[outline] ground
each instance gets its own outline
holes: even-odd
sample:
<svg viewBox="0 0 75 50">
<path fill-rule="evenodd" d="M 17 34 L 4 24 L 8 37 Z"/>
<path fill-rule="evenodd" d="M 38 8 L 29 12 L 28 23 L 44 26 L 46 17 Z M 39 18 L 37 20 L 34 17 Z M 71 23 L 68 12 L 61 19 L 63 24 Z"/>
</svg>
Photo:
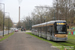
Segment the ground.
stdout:
<svg viewBox="0 0 75 50">
<path fill-rule="evenodd" d="M 51 44 L 45 41 L 43 41 L 37 38 L 25 33 L 26 32 L 23 32 L 19 31 L 21 32 L 16 32 L 11 36 L 4 40 L 0 42 L 0 50 L 60 50 L 56 48 L 53 48 Z"/>
</svg>

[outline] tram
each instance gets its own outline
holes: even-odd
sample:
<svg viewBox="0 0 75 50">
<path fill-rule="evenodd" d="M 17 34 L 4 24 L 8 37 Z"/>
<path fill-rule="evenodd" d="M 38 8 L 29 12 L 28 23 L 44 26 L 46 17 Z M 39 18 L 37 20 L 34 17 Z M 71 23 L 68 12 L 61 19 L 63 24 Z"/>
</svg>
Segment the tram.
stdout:
<svg viewBox="0 0 75 50">
<path fill-rule="evenodd" d="M 67 24 L 65 20 L 53 20 L 55 21 L 44 22 L 46 23 L 37 24 L 32 26 L 32 34 L 36 35 L 40 37 L 46 38 L 47 40 L 60 41 L 66 41 L 67 39 Z"/>
</svg>

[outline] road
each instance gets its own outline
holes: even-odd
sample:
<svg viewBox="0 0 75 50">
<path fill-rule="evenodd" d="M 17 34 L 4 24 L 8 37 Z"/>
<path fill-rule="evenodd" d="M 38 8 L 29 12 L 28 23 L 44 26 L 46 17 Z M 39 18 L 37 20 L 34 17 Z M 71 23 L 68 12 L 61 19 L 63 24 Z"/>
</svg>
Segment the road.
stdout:
<svg viewBox="0 0 75 50">
<path fill-rule="evenodd" d="M 4 33 L 4 35 L 7 34 L 8 34 L 8 30 L 5 30 Z M 0 31 L 0 36 L 2 36 L 3 34 L 3 31 Z M 11 30 L 9 30 L 9 33 L 14 32 Z"/>
<path fill-rule="evenodd" d="M 3 41 L 0 42 L 0 50 L 60 50 L 56 48 L 52 48 L 51 46 L 53 46 L 49 43 L 45 41 L 43 41 L 35 37 L 25 33 L 26 32 L 23 32 L 19 31 L 21 32 L 16 32 L 11 36 Z"/>
</svg>

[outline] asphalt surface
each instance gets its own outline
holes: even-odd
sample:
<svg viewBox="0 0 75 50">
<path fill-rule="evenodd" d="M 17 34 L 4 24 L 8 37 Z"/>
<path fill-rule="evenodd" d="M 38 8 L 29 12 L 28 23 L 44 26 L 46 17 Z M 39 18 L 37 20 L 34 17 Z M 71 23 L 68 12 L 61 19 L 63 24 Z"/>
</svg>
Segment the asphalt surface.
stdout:
<svg viewBox="0 0 75 50">
<path fill-rule="evenodd" d="M 7 34 L 8 34 L 8 30 L 5 30 L 4 33 L 4 35 Z M 3 34 L 3 31 L 0 31 L 0 36 L 2 36 Z M 9 30 L 9 33 L 14 32 L 11 30 Z"/>
<path fill-rule="evenodd" d="M 0 42 L 0 50 L 59 50 L 59 49 L 51 47 L 52 45 L 49 43 L 45 41 L 43 41 L 35 37 L 25 33 L 26 32 L 23 32 L 19 31 L 21 32 L 16 32 L 11 36 L 3 41 Z"/>
</svg>

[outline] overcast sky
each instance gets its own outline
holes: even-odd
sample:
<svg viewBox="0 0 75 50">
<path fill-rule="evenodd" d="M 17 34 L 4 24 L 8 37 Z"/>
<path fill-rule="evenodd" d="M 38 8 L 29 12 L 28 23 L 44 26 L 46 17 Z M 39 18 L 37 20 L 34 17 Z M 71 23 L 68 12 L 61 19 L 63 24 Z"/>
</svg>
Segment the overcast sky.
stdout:
<svg viewBox="0 0 75 50">
<path fill-rule="evenodd" d="M 21 16 L 20 20 L 21 20 L 25 17 L 23 16 L 27 16 L 31 14 L 31 13 L 35 8 L 35 6 L 41 6 L 39 5 L 44 6 L 45 5 L 52 6 L 53 0 L 22 0 L 21 5 L 20 3 L 21 11 Z M 10 18 L 11 18 L 13 22 L 18 22 L 19 16 L 18 18 L 19 14 L 18 16 L 19 12 L 19 8 L 17 7 L 19 7 L 19 3 L 18 0 L 3 0 L 2 3 L 5 3 L 5 11 L 10 13 Z"/>
</svg>

